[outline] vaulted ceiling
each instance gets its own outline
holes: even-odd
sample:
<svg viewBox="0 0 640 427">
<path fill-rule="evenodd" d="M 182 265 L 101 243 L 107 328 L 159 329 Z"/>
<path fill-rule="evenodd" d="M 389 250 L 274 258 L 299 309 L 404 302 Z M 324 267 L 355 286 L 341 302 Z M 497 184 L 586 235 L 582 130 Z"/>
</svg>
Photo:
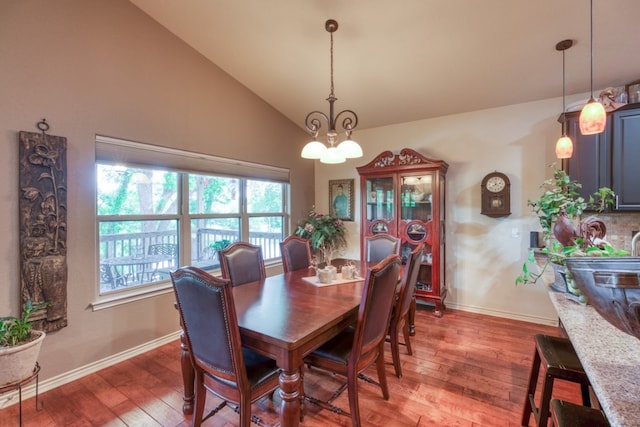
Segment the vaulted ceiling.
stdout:
<svg viewBox="0 0 640 427">
<path fill-rule="evenodd" d="M 562 96 L 562 54 L 555 49 L 556 42 L 570 38 L 576 44 L 566 52 L 566 81 L 567 95 L 590 91 L 590 25 L 589 0 L 403 0 L 399 1 L 377 0 L 129 0 L 154 19 L 301 127 L 308 112 L 318 110 L 328 113 L 327 97 L 330 91 L 330 36 L 323 26 L 328 18 L 337 20 L 340 28 L 334 35 L 334 71 L 336 110 L 353 109 L 360 118 L 359 128 L 367 128 Z M 621 85 L 640 78 L 640 0 L 593 0 L 593 65 L 595 94 L 605 87 Z"/>
</svg>

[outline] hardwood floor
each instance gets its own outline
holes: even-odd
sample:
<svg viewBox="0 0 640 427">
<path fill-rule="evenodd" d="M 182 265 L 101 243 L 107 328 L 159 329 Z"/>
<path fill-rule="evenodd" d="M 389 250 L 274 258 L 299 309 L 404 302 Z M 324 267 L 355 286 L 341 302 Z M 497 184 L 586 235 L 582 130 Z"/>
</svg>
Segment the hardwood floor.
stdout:
<svg viewBox="0 0 640 427">
<path fill-rule="evenodd" d="M 416 335 L 413 339 L 414 356 L 409 356 L 402 347 L 401 354 L 404 375 L 401 379 L 395 378 L 390 352 L 386 353 L 387 375 L 391 397 L 389 401 L 383 400 L 379 387 L 361 381 L 359 385 L 362 425 L 370 426 L 518 426 L 534 347 L 532 336 L 536 333 L 559 335 L 559 328 L 447 309 L 442 319 L 434 317 L 431 309 L 421 307 L 416 314 Z M 33 398 L 23 402 L 23 425 L 28 426 L 189 426 L 192 417 L 183 415 L 179 343 L 176 341 L 40 395 L 43 408 L 36 412 Z M 336 378 L 315 369 L 305 372 L 305 390 L 307 394 L 320 399 L 328 399 L 341 382 Z M 306 404 L 307 413 L 302 425 L 312 427 L 329 426 L 350 426 L 350 418 L 338 415 L 311 404 Z M 279 399 L 276 392 L 273 400 L 266 398 L 253 405 L 253 413 L 269 424 L 276 424 Z M 204 423 L 205 426 L 234 426 L 239 422 L 239 416 L 227 407 Z M 574 384 L 557 381 L 554 393 L 558 397 L 580 403 L 579 388 Z M 18 405 L 0 411 L 0 426 L 18 426 Z M 333 403 L 348 412 L 347 391 Z M 220 401 L 210 394 L 206 397 L 208 409 L 214 407 Z M 375 369 L 365 373 L 375 379 Z"/>
</svg>

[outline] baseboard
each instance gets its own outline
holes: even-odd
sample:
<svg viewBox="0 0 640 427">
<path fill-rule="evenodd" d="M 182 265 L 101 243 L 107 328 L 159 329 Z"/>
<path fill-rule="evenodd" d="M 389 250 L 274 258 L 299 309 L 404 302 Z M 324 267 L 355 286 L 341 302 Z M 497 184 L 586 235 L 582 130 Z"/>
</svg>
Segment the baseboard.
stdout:
<svg viewBox="0 0 640 427">
<path fill-rule="evenodd" d="M 558 318 L 550 318 L 535 316 L 523 315 L 520 313 L 497 310 L 493 310 L 475 306 L 451 303 L 447 302 L 447 307 L 450 308 L 475 313 L 499 317 L 523 321 L 552 326 L 558 326 Z M 446 317 L 446 310 L 445 312 L 444 311 Z"/>
<path fill-rule="evenodd" d="M 100 360 L 96 361 L 84 366 L 48 379 L 43 381 L 39 381 L 38 388 L 38 393 L 40 394 L 108 367 L 176 340 L 180 337 L 181 330 L 172 333 Z M 10 406 L 18 402 L 19 395 L 17 390 L 0 395 L 0 409 Z M 23 401 L 35 396 L 36 387 L 35 381 L 22 388 L 22 399 Z"/>
</svg>

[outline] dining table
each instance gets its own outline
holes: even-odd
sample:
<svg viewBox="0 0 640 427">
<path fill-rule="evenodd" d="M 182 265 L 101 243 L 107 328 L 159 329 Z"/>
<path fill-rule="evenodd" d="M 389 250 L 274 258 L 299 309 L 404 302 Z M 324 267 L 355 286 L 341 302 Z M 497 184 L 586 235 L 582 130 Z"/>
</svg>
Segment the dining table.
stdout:
<svg viewBox="0 0 640 427">
<path fill-rule="evenodd" d="M 174 255 L 160 254 L 152 254 L 154 255 L 134 256 L 126 256 L 102 259 L 100 263 L 111 269 L 113 277 L 125 277 L 129 274 L 135 274 L 135 282 L 141 282 L 151 279 L 153 274 L 158 268 L 166 263 L 169 263 L 176 259 Z"/>
<path fill-rule="evenodd" d="M 280 369 L 279 380 L 279 395 L 281 399 L 279 416 L 281 426 L 298 426 L 303 412 L 303 391 L 302 380 L 303 358 L 351 324 L 356 321 L 365 280 L 360 276 L 350 280 L 339 280 L 334 284 L 320 284 L 315 277 L 315 271 L 312 267 L 271 276 L 264 279 L 233 287 L 234 302 L 243 345 L 275 360 Z M 182 368 L 184 391 L 183 413 L 193 412 L 194 386 L 194 374 L 184 340 L 182 346 Z M 358 271 L 366 273 L 366 265 L 362 265 Z"/>
</svg>

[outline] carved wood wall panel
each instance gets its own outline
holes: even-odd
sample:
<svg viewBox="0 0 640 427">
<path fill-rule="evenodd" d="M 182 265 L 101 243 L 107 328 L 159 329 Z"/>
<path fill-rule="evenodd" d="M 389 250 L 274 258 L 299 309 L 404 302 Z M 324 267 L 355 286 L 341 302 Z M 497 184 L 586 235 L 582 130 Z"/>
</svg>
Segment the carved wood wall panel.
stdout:
<svg viewBox="0 0 640 427">
<path fill-rule="evenodd" d="M 32 318 L 35 329 L 50 331 L 61 329 L 67 325 L 67 277 L 66 246 L 67 218 L 66 201 L 67 197 L 66 156 L 66 137 L 47 135 L 48 125 L 44 120 L 37 125 L 42 133 L 36 133 L 23 131 L 19 132 L 19 201 L 21 284 L 21 294 L 23 306 L 29 298 L 34 305 L 45 301 L 49 303 L 48 307 L 35 313 Z"/>
</svg>

